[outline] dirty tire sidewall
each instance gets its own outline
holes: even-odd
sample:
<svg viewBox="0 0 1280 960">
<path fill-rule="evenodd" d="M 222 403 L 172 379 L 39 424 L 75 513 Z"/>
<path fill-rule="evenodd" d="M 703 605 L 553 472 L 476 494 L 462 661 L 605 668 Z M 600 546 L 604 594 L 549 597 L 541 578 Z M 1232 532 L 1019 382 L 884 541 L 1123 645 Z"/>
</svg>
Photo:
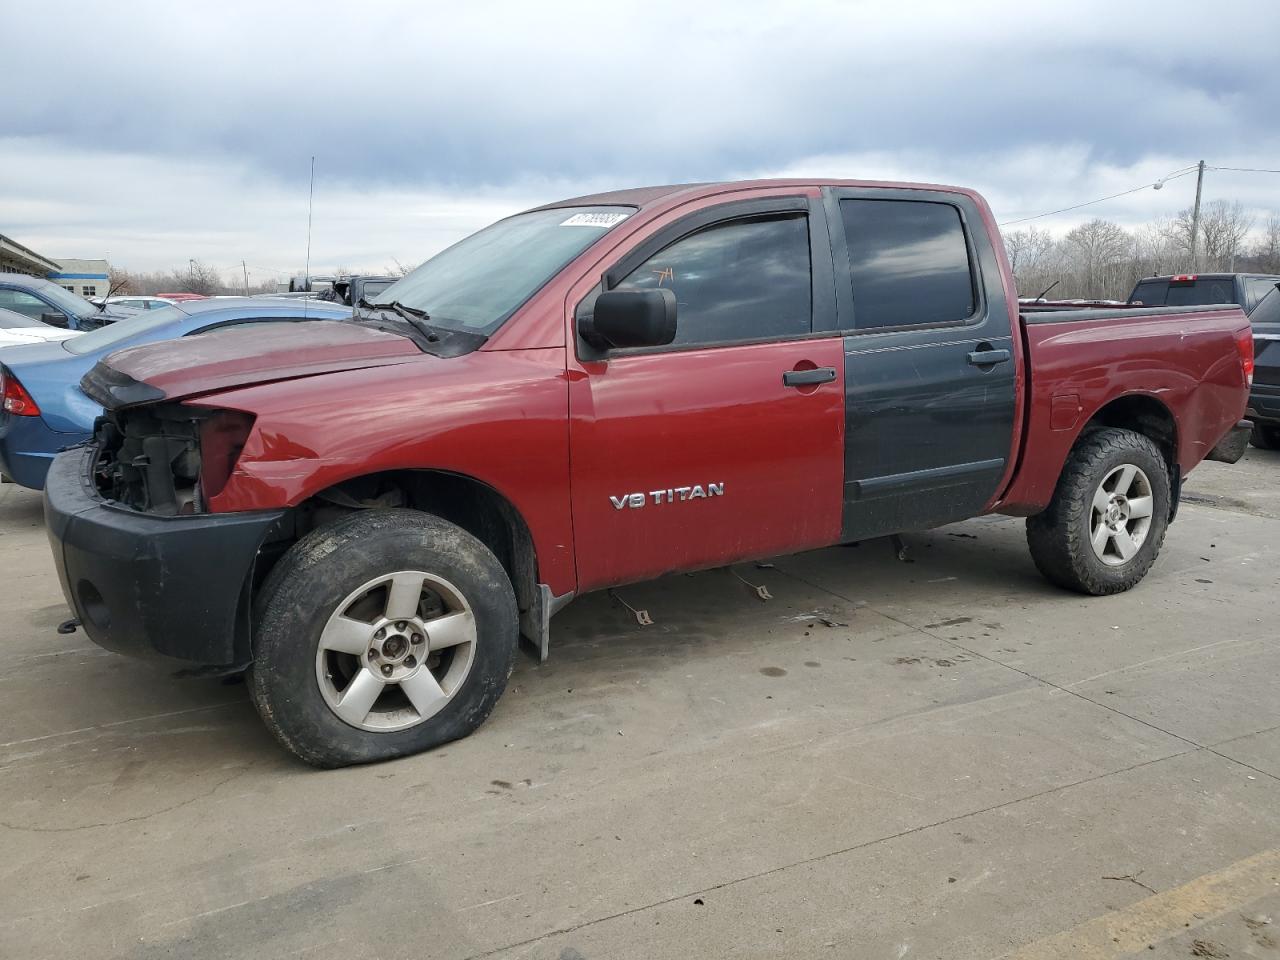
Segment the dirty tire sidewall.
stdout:
<svg viewBox="0 0 1280 960">
<path fill-rule="evenodd" d="M 1155 561 L 1167 532 L 1171 500 L 1169 468 L 1157 445 L 1145 435 L 1121 428 L 1104 428 L 1083 436 L 1070 453 L 1048 508 L 1027 520 L 1027 540 L 1034 561 L 1042 576 L 1061 587 L 1092 595 L 1108 595 L 1126 591 L 1141 581 Z M 1091 542 L 1092 497 L 1103 479 L 1113 468 L 1125 464 L 1135 464 L 1145 472 L 1152 486 L 1154 502 L 1150 528 L 1142 547 L 1128 563 L 1110 567 L 1095 555 Z"/>
<path fill-rule="evenodd" d="M 377 761 L 416 753 L 468 735 L 486 719 L 504 690 L 514 664 L 518 638 L 518 611 L 511 583 L 499 561 L 483 543 L 460 528 L 435 516 L 410 510 L 367 510 L 349 515 L 302 538 L 275 564 L 255 603 L 254 656 L 248 679 L 251 698 L 267 726 L 286 748 L 312 765 L 332 767 Z M 442 711 L 409 729 L 381 733 L 354 728 L 336 715 L 324 701 L 315 675 L 318 640 L 329 617 L 352 591 L 378 575 L 417 568 L 441 576 L 462 591 L 475 614 L 478 638 L 472 667 L 461 687 Z"/>
</svg>

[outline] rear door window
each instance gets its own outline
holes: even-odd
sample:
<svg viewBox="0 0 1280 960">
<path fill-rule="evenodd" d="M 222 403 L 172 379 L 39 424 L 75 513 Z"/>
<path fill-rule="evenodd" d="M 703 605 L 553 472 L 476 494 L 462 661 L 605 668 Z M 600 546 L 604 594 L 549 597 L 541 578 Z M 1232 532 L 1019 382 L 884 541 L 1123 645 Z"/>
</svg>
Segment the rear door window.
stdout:
<svg viewBox="0 0 1280 960">
<path fill-rule="evenodd" d="M 614 288 L 619 290 L 672 289 L 677 299 L 677 331 L 674 343 L 687 345 L 772 339 L 806 335 L 811 331 L 812 289 L 808 221 L 804 214 L 747 218 L 714 224 L 675 241 L 637 267 Z"/>
<path fill-rule="evenodd" d="M 947 203 L 905 200 L 841 199 L 839 205 L 845 234 L 852 288 L 855 326 L 858 330 L 947 324 L 966 321 L 974 315 L 978 303 L 970 253 L 959 209 Z"/>
</svg>

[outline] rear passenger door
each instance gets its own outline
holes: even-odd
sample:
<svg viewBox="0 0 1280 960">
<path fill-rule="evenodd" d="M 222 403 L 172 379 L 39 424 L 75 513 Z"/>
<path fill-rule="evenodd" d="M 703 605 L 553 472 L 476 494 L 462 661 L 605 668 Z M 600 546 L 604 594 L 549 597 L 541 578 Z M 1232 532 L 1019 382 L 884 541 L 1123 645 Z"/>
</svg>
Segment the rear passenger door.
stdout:
<svg viewBox="0 0 1280 960">
<path fill-rule="evenodd" d="M 834 254 L 838 321 L 844 338 L 845 424 L 844 540 L 854 540 L 939 525 L 976 515 L 995 497 L 1011 456 L 1016 399 L 1016 355 L 1008 303 L 995 253 L 975 202 L 965 195 L 938 191 L 834 188 L 825 193 Z"/>
</svg>

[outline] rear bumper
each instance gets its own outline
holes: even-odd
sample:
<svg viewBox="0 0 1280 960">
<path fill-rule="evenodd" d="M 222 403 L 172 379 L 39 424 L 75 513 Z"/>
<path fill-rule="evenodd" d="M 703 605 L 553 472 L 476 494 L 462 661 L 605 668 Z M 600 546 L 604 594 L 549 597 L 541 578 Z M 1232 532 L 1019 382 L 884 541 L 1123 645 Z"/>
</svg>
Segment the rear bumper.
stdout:
<svg viewBox="0 0 1280 960">
<path fill-rule="evenodd" d="M 1255 383 L 1250 393 L 1246 415 L 1251 419 L 1257 422 L 1272 423 L 1280 423 L 1280 386 Z"/>
<path fill-rule="evenodd" d="M 26 487 L 38 490 L 42 488 L 50 465 L 58 451 L 88 438 L 84 435 L 51 431 L 40 417 L 20 417 L 0 414 L 0 473 Z"/>
<path fill-rule="evenodd" d="M 249 656 L 249 610 L 253 570 L 258 550 L 285 511 L 198 515 L 164 518 L 144 514 L 103 501 L 89 480 L 94 450 L 86 448 L 57 455 L 44 484 L 46 526 L 64 596 L 92 641 L 106 649 L 132 656 L 158 655 L 202 666 L 232 666 L 245 664 Z"/>
</svg>

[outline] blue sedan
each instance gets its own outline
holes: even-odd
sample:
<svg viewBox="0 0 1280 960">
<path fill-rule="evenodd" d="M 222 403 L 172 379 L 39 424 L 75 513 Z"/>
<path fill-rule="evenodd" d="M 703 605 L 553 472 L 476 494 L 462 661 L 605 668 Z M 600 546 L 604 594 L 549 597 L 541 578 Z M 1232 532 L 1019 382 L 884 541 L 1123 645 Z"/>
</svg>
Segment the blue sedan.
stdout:
<svg viewBox="0 0 1280 960">
<path fill-rule="evenodd" d="M 102 408 L 80 391 L 80 380 L 103 356 L 131 346 L 198 333 L 214 327 L 278 320 L 319 319 L 345 320 L 353 315 L 349 307 L 317 302 L 268 298 L 230 298 L 189 301 L 138 315 L 64 341 L 0 348 L 0 475 L 32 489 L 42 489 L 48 468 L 56 452 L 89 438 Z"/>
</svg>

